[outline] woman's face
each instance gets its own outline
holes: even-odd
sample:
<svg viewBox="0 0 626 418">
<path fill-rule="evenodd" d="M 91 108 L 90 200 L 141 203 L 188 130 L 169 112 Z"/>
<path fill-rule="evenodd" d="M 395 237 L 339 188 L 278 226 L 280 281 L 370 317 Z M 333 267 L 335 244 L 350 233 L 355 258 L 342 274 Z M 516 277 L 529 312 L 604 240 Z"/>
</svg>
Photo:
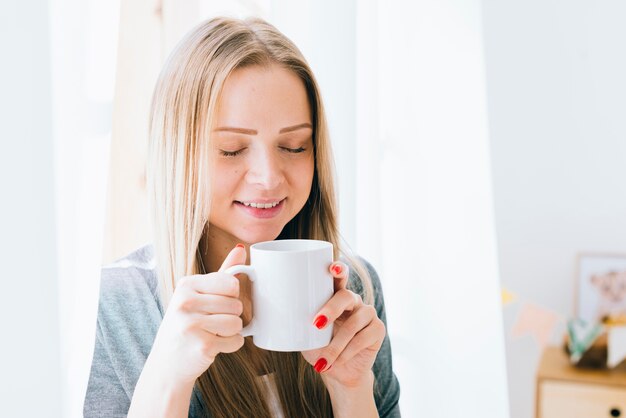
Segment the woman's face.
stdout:
<svg viewBox="0 0 626 418">
<path fill-rule="evenodd" d="M 296 74 L 277 65 L 267 67 L 253 66 L 235 70 L 226 80 L 218 105 L 212 135 L 212 153 L 215 170 L 212 180 L 212 200 L 210 216 L 210 224 L 214 232 L 226 233 L 231 239 L 251 244 L 257 242 L 275 239 L 286 225 L 303 207 L 310 193 L 314 171 L 314 160 L 311 112 L 304 84 Z"/>
</svg>

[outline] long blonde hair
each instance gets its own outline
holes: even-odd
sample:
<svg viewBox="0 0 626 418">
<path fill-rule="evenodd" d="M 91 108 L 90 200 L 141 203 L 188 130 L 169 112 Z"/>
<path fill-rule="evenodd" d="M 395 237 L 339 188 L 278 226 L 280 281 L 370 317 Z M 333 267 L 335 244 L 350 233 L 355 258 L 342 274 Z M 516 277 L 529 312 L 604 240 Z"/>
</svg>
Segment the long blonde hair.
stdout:
<svg viewBox="0 0 626 418">
<path fill-rule="evenodd" d="M 316 81 L 308 64 L 296 46 L 273 26 L 258 18 L 244 20 L 215 18 L 200 24 L 183 39 L 168 58 L 156 84 L 151 107 L 147 169 L 148 194 L 161 302 L 165 311 L 170 301 L 178 278 L 201 273 L 198 261 L 198 245 L 209 227 L 211 160 L 208 155 L 211 125 L 218 98 L 227 77 L 235 69 L 253 65 L 278 64 L 298 74 L 305 86 L 312 112 L 315 167 L 312 189 L 305 206 L 284 228 L 277 239 L 296 238 L 319 239 L 333 243 L 336 260 L 342 255 L 360 279 L 366 303 L 373 303 L 373 292 L 371 279 L 365 266 L 346 250 L 339 233 L 334 182 L 333 159 L 324 110 Z M 269 353 L 262 359 L 247 338 L 243 348 L 235 353 L 218 355 L 212 365 L 196 382 L 211 415 L 215 417 L 271 417 L 257 378 L 258 372 L 274 373 L 282 407 L 287 416 L 310 417 L 332 416 L 330 400 L 321 378 L 303 358 L 300 353 Z"/>
</svg>

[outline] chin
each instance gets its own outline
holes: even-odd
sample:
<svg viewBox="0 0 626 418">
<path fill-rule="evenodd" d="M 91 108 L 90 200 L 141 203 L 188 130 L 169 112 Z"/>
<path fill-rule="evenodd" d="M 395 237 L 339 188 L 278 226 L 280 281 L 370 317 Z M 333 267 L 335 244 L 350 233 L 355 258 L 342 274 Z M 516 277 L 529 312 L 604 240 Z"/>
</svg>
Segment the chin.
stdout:
<svg viewBox="0 0 626 418">
<path fill-rule="evenodd" d="M 236 235 L 239 239 L 251 245 L 259 242 L 275 240 L 280 234 L 282 228 L 275 231 L 266 231 L 268 230 L 260 231 L 241 231 L 241 233 Z"/>
</svg>

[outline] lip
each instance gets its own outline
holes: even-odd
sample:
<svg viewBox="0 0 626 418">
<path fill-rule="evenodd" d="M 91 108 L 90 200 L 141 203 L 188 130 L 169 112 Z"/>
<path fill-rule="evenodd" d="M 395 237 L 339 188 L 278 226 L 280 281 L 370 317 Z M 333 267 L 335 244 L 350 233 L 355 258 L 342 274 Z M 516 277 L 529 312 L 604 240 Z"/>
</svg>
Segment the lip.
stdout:
<svg viewBox="0 0 626 418">
<path fill-rule="evenodd" d="M 279 202 L 275 207 L 266 209 L 254 208 L 250 206 L 246 206 L 242 203 L 238 201 L 233 202 L 235 205 L 249 215 L 259 219 L 268 219 L 273 218 L 279 214 L 282 211 L 286 198 L 281 199 L 262 199 L 252 200 L 253 202 L 260 203 L 270 203 L 274 202 L 279 201 Z"/>
<path fill-rule="evenodd" d="M 243 199 L 240 201 L 235 201 L 238 202 L 245 202 L 264 203 L 268 203 L 279 202 L 285 199 L 286 198 L 277 197 L 273 198 L 261 198 Z"/>
</svg>

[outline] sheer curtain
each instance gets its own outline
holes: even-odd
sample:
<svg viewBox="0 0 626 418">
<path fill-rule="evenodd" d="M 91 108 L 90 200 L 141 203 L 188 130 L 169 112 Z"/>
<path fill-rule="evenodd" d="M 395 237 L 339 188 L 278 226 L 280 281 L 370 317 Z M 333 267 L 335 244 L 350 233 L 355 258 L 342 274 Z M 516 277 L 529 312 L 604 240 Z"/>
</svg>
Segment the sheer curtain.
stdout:
<svg viewBox="0 0 626 418">
<path fill-rule="evenodd" d="M 357 196 L 357 242 L 359 251 L 377 266 L 382 276 L 394 354 L 394 368 L 402 384 L 401 408 L 404 416 L 450 417 L 505 417 L 509 414 L 492 195 L 481 16 L 481 2 L 477 0 L 420 0 L 412 2 L 392 1 L 357 2 Z"/>
<path fill-rule="evenodd" d="M 50 0 L 50 42 L 52 73 L 53 134 L 54 138 L 56 223 L 58 254 L 57 258 L 61 364 L 62 376 L 61 386 L 63 417 L 82 417 L 82 406 L 94 343 L 98 288 L 102 255 L 102 245 L 110 148 L 111 120 L 116 61 L 119 0 L 108 1 Z"/>
</svg>

